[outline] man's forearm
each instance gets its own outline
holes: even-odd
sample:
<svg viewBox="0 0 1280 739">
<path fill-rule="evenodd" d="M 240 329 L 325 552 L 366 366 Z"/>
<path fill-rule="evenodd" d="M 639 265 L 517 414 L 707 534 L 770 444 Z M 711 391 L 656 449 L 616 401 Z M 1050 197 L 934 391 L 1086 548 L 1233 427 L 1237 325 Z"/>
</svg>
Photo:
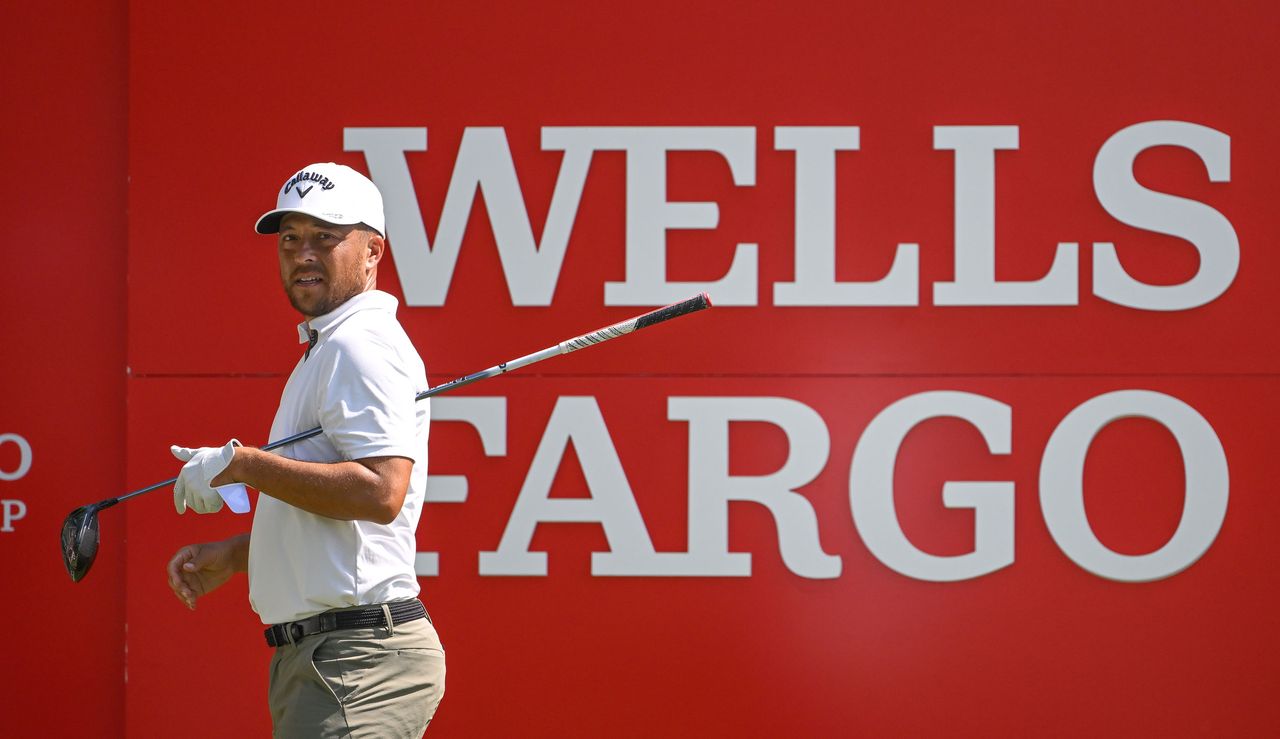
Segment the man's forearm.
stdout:
<svg viewBox="0 0 1280 739">
<path fill-rule="evenodd" d="M 250 534 L 246 533 L 232 537 L 223 541 L 223 543 L 228 549 L 229 563 L 233 571 L 238 572 L 246 572 L 248 569 L 248 563 Z"/>
<path fill-rule="evenodd" d="M 242 447 L 237 450 L 229 466 L 213 482 L 216 486 L 240 481 L 272 497 L 315 514 L 339 520 L 365 520 L 387 524 L 396 517 L 403 503 L 412 461 L 404 458 L 388 457 L 333 463 L 306 462 L 287 458 L 249 447 Z"/>
</svg>

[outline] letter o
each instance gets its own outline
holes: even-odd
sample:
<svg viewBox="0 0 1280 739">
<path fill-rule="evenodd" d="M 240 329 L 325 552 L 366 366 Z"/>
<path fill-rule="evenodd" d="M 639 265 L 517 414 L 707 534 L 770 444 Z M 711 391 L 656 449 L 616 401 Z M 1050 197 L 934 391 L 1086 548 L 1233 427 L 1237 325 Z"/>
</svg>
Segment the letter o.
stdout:
<svg viewBox="0 0 1280 739">
<path fill-rule="evenodd" d="M 0 434 L 0 445 L 7 443 L 13 443 L 17 445 L 19 450 L 19 464 L 13 471 L 0 470 L 0 481 L 14 481 L 22 478 L 29 472 L 32 462 L 32 449 L 26 439 L 19 435 L 11 433 Z"/>
<path fill-rule="evenodd" d="M 1108 393 L 1089 400 L 1070 412 L 1054 431 L 1045 448 L 1040 471 L 1040 502 L 1046 525 L 1059 548 L 1080 567 L 1100 577 L 1127 582 L 1146 582 L 1170 577 L 1192 565 L 1210 548 L 1224 521 L 1229 495 L 1229 475 L 1225 452 L 1213 428 L 1197 411 L 1179 399 L 1154 391 L 1126 390 Z M 1097 538 L 1088 522 L 1084 506 L 1083 475 L 1085 458 L 1093 438 L 1109 423 L 1129 416 L 1154 420 L 1172 433 L 1181 451 L 1185 474 L 1185 500 L 1182 516 L 1172 538 L 1161 548 L 1145 555 L 1125 555 L 1110 550 Z"/>
</svg>

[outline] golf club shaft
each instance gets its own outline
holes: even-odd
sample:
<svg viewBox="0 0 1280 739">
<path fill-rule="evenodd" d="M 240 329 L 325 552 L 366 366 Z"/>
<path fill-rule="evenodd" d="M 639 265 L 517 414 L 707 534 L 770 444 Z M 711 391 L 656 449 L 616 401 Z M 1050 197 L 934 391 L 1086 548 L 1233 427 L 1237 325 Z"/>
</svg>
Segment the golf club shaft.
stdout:
<svg viewBox="0 0 1280 739">
<path fill-rule="evenodd" d="M 710 298 L 705 292 L 693 297 L 576 337 L 544 349 L 463 377 L 455 379 L 424 391 L 415 397 L 415 402 L 485 379 L 521 368 L 549 358 L 592 346 L 674 318 L 711 307 Z M 125 500 L 176 483 L 176 477 L 94 504 L 99 509 L 109 507 Z M 260 448 L 265 451 L 271 451 L 319 435 L 324 429 L 317 427 L 268 443 Z"/>
</svg>

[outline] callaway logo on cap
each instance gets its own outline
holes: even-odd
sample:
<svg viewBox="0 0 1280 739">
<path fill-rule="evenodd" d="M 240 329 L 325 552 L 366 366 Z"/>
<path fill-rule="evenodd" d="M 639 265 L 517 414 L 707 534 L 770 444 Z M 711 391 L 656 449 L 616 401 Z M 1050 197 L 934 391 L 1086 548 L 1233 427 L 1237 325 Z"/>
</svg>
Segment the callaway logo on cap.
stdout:
<svg viewBox="0 0 1280 739">
<path fill-rule="evenodd" d="M 257 221 L 255 229 L 260 234 L 278 233 L 282 218 L 289 213 L 304 213 L 330 223 L 345 225 L 363 223 L 386 237 L 382 197 L 376 186 L 366 177 L 350 167 L 330 162 L 309 165 L 290 177 L 281 188 L 275 209 L 264 214 Z"/>
</svg>

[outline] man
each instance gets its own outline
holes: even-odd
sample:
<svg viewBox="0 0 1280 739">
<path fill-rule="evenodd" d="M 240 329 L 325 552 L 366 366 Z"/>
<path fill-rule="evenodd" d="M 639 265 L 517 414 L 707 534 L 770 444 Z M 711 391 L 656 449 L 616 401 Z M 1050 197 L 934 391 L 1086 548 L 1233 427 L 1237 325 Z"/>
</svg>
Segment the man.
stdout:
<svg viewBox="0 0 1280 739">
<path fill-rule="evenodd" d="M 223 447 L 171 450 L 184 464 L 175 487 L 175 508 L 203 513 L 220 510 L 225 498 L 234 510 L 247 510 L 244 483 L 261 491 L 250 534 L 181 548 L 167 565 L 170 588 L 189 607 L 240 571 L 248 571 L 250 602 L 265 624 L 267 643 L 274 648 L 270 671 L 269 703 L 276 737 L 422 736 L 444 692 L 444 651 L 421 602 L 414 568 L 415 532 L 425 495 L 429 405 L 413 401 L 427 386 L 424 366 L 395 317 L 396 298 L 376 290 L 377 267 L 386 250 L 382 197 L 371 181 L 348 167 L 327 163 L 308 166 L 285 181 L 275 208 L 258 219 L 256 232 L 276 235 L 281 278 L 289 300 L 305 319 L 298 327 L 300 342 L 308 344 L 284 389 L 271 432 L 273 441 L 318 426 L 324 433 L 269 453 L 231 441 Z"/>
</svg>

